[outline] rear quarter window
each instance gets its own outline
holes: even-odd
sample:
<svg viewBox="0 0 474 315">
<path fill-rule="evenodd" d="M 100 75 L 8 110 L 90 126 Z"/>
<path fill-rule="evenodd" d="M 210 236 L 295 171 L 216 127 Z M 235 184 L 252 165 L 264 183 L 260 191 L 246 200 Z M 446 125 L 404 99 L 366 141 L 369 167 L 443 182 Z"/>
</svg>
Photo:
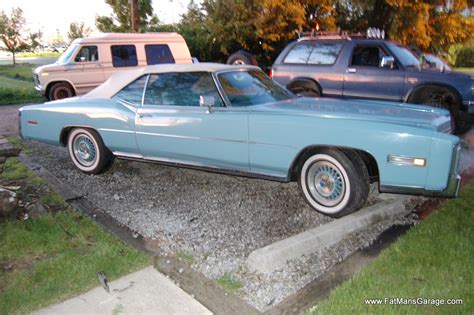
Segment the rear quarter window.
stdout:
<svg viewBox="0 0 474 315">
<path fill-rule="evenodd" d="M 169 63 L 175 63 L 175 61 L 169 48 L 168 45 L 145 45 L 145 50 L 147 62 L 148 65 L 160 64 Z"/>
<path fill-rule="evenodd" d="M 284 59 L 284 63 L 297 64 L 322 65 L 331 65 L 335 63 L 341 51 L 343 44 L 341 43 L 326 43 L 306 43 L 295 45 L 290 51 Z"/>
<path fill-rule="evenodd" d="M 112 62 L 114 67 L 130 67 L 137 66 L 138 64 L 136 49 L 134 45 L 111 45 Z"/>
</svg>

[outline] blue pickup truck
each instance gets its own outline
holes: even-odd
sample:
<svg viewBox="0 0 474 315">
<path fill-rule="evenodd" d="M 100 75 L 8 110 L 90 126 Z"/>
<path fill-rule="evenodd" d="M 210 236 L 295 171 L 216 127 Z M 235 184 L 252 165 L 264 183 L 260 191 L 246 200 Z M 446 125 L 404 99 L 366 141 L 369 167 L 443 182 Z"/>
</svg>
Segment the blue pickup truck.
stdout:
<svg viewBox="0 0 474 315">
<path fill-rule="evenodd" d="M 404 46 L 382 39 L 353 38 L 337 36 L 332 38 L 304 37 L 291 43 L 283 50 L 274 63 L 271 70 L 271 75 L 273 79 L 293 92 L 300 95 L 317 97 L 322 96 L 372 99 L 421 104 L 448 109 L 451 114 L 455 133 L 462 133 L 468 130 L 474 120 L 474 81 L 472 77 L 466 74 L 452 71 L 442 71 L 434 69 L 423 69 L 418 59 Z"/>
</svg>

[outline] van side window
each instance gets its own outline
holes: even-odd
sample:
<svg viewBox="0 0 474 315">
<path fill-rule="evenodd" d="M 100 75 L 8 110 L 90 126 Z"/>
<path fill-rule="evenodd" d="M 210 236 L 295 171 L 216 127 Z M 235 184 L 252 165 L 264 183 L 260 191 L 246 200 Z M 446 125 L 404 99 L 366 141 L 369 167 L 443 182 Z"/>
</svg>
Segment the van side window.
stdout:
<svg viewBox="0 0 474 315">
<path fill-rule="evenodd" d="M 82 46 L 79 51 L 75 57 L 74 61 L 77 62 L 94 62 L 99 60 L 98 50 L 97 46 Z"/>
<path fill-rule="evenodd" d="M 114 67 L 128 67 L 137 66 L 138 64 L 136 49 L 134 45 L 111 45 L 112 62 Z"/>
<path fill-rule="evenodd" d="M 131 83 L 125 87 L 120 91 L 113 97 L 114 99 L 123 100 L 130 103 L 137 105 L 141 105 L 144 90 L 148 75 L 144 75 Z"/>
<path fill-rule="evenodd" d="M 145 45 L 145 48 L 147 63 L 149 65 L 168 63 L 175 63 L 175 61 L 169 48 L 168 45 Z"/>
</svg>

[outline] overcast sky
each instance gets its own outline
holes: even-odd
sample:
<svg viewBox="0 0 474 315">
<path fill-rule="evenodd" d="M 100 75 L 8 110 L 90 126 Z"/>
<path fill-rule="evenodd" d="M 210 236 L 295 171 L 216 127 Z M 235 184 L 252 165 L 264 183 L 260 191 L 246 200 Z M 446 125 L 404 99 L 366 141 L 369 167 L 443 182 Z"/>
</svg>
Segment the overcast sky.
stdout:
<svg viewBox="0 0 474 315">
<path fill-rule="evenodd" d="M 9 15 L 12 7 L 19 7 L 23 10 L 26 21 L 26 28 L 33 32 L 42 29 L 45 41 L 56 36 L 56 29 L 61 32 L 63 36 L 67 36 L 67 31 L 71 22 L 84 22 L 87 26 L 95 28 L 95 15 L 109 15 L 112 11 L 108 5 L 102 0 L 34 0 L 0 0 L 0 11 L 4 11 Z M 166 23 L 170 23 L 179 21 L 180 15 L 184 13 L 190 0 L 152 0 L 154 11 L 162 22 Z"/>
</svg>

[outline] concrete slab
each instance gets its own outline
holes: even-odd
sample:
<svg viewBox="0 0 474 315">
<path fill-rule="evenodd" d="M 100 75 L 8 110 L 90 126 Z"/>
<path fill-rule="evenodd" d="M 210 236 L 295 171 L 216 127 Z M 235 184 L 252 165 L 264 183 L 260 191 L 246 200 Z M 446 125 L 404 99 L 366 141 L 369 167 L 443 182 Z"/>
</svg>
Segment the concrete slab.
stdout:
<svg viewBox="0 0 474 315">
<path fill-rule="evenodd" d="M 253 251 L 247 259 L 247 265 L 250 270 L 261 273 L 270 273 L 285 266 L 288 261 L 295 259 L 300 258 L 304 255 L 315 253 L 324 248 L 333 245 L 337 243 L 350 234 L 364 229 L 372 225 L 400 214 L 406 212 L 405 201 L 409 198 L 406 196 L 396 196 L 395 199 L 389 198 L 375 205 L 368 207 L 349 215 L 331 222 L 274 243 L 259 249 Z"/>
<path fill-rule="evenodd" d="M 142 270 L 128 275 L 109 283 L 110 293 L 106 292 L 103 287 L 98 287 L 84 294 L 58 304 L 36 311 L 33 314 L 115 314 L 197 314 L 207 315 L 212 313 L 180 288 L 170 280 L 150 266 Z"/>
</svg>

